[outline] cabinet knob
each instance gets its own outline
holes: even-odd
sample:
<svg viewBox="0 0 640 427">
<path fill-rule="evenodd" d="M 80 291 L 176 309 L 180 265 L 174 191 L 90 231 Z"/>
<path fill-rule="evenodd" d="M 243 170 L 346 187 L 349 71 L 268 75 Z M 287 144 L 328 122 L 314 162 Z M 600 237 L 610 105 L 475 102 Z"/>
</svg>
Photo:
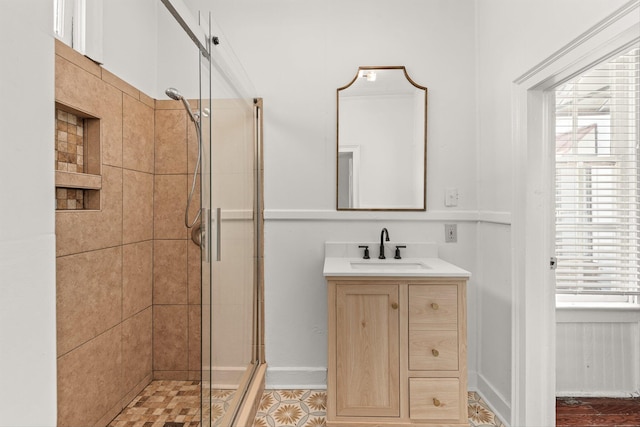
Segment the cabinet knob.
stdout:
<svg viewBox="0 0 640 427">
<path fill-rule="evenodd" d="M 436 303 L 432 303 L 431 306 L 433 310 L 437 310 L 439 309 L 439 305 Z"/>
<path fill-rule="evenodd" d="M 395 302 L 391 304 L 392 309 L 398 309 L 398 303 Z"/>
<path fill-rule="evenodd" d="M 438 407 L 441 406 L 441 402 L 436 398 L 433 398 L 433 402 L 434 406 Z"/>
<path fill-rule="evenodd" d="M 432 349 L 432 354 L 434 357 L 438 357 L 439 355 L 439 351 L 436 349 Z"/>
</svg>

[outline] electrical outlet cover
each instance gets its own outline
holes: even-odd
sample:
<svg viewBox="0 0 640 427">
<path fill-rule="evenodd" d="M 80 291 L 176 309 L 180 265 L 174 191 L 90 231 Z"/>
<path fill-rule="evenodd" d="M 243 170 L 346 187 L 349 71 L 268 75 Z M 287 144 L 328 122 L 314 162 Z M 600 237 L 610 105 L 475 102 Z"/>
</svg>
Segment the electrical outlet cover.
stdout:
<svg viewBox="0 0 640 427">
<path fill-rule="evenodd" d="M 445 224 L 445 242 L 448 243 L 453 243 L 457 242 L 457 224 Z"/>
</svg>

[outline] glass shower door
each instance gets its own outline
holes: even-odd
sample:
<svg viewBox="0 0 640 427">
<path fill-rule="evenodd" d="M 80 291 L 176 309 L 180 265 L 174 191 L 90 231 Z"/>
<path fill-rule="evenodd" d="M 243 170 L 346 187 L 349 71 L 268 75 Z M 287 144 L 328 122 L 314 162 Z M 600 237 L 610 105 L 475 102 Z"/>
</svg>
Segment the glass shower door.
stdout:
<svg viewBox="0 0 640 427">
<path fill-rule="evenodd" d="M 201 216 L 200 220 L 201 256 L 201 350 L 201 427 L 212 427 L 215 420 L 212 416 L 212 352 L 211 329 L 212 307 L 211 302 L 212 294 L 211 289 L 212 241 L 213 237 L 211 215 L 212 206 L 211 193 L 211 152 L 212 130 L 211 97 L 211 60 L 201 54 L 199 71 L 200 103 L 199 108 L 201 129 L 200 160 L 200 198 Z M 210 26 L 209 21 L 205 24 L 200 16 L 200 23 L 202 27 L 209 26 L 210 35 Z"/>
<path fill-rule="evenodd" d="M 253 101 L 240 99 L 213 99 L 212 104 L 211 188 L 213 246 L 211 268 L 211 318 L 212 416 L 221 415 L 219 424 L 214 419 L 214 425 L 226 426 L 231 424 L 241 403 L 255 365 L 254 329 L 257 273 L 256 268 L 256 246 L 255 175 Z"/>
<path fill-rule="evenodd" d="M 257 362 L 256 334 L 257 280 L 258 253 L 257 238 L 258 211 L 256 138 L 253 99 L 232 98 L 233 88 L 219 86 L 224 82 L 214 64 L 208 68 L 206 59 L 201 57 L 201 91 L 203 127 L 201 194 L 204 230 L 202 235 L 205 243 L 202 247 L 202 426 L 232 426 L 243 401 Z M 209 113 L 205 114 L 204 108 L 209 108 Z"/>
</svg>

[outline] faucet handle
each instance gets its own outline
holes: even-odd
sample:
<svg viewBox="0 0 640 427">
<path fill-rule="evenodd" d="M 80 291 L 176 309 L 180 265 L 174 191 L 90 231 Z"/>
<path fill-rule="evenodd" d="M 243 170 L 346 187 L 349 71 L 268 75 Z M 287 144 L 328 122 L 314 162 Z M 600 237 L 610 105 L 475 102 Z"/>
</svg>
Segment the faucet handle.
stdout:
<svg viewBox="0 0 640 427">
<path fill-rule="evenodd" d="M 400 250 L 400 248 L 406 248 L 406 245 L 400 245 L 396 246 L 396 249 L 394 258 L 397 259 L 401 259 Z"/>
<path fill-rule="evenodd" d="M 370 259 L 369 251 L 368 246 L 364 245 L 360 245 L 359 248 L 364 248 L 364 254 L 363 259 Z"/>
</svg>

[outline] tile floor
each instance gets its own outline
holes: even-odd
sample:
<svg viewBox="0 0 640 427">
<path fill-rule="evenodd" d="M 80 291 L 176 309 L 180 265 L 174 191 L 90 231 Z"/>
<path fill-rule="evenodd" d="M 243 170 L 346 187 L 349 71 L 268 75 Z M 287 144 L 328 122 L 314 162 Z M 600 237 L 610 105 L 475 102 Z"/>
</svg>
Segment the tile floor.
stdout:
<svg viewBox="0 0 640 427">
<path fill-rule="evenodd" d="M 152 381 L 107 427 L 199 427 L 200 381 Z M 267 390 L 263 395 L 253 427 L 325 427 L 326 395 L 325 390 Z M 476 393 L 470 392 L 468 396 L 469 427 L 504 427 L 503 423 L 494 415 L 487 405 Z M 233 397 L 233 390 L 213 390 L 211 416 L 214 421 L 220 421 Z"/>
<path fill-rule="evenodd" d="M 263 396 L 253 427 L 283 427 L 287 426 L 304 427 L 325 427 L 326 395 L 325 390 L 266 390 Z M 468 411 L 470 427 L 504 427 L 503 423 L 497 418 L 477 393 L 468 392 Z"/>
<path fill-rule="evenodd" d="M 200 427 L 200 381 L 174 381 L 159 380 L 151 382 L 107 427 Z M 234 390 L 212 390 L 211 416 L 214 423 L 220 420 L 228 408 L 234 394 Z"/>
</svg>

